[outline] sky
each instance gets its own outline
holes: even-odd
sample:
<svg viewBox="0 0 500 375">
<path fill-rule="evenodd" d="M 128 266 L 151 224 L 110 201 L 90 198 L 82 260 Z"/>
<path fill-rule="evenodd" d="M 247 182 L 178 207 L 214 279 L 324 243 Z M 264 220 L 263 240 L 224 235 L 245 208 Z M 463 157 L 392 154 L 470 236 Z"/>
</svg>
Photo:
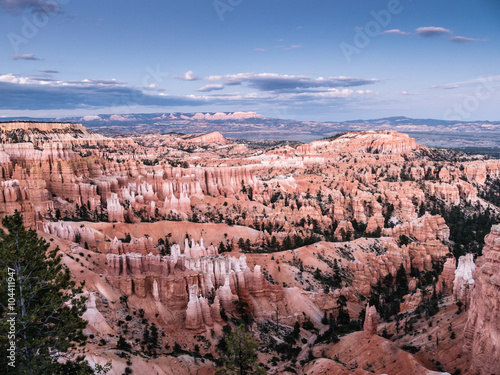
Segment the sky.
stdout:
<svg viewBox="0 0 500 375">
<path fill-rule="evenodd" d="M 255 111 L 265 116 L 300 120 L 335 121 L 401 116 L 461 121 L 500 120 L 500 0 L 149 0 L 140 2 L 129 0 L 0 0 L 0 117 L 55 117 L 119 113 Z"/>
</svg>

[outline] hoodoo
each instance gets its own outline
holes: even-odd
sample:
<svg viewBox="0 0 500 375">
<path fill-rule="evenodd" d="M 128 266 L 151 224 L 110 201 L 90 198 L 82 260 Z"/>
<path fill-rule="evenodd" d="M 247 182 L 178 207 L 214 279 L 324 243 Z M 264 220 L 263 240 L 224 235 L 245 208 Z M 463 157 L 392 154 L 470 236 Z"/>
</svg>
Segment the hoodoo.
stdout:
<svg viewBox="0 0 500 375">
<path fill-rule="evenodd" d="M 21 212 L 25 223 L 62 250 L 63 260 L 76 280 L 85 282 L 85 293 L 89 294 L 88 327 L 88 358 L 109 359 L 124 369 L 127 361 L 113 354 L 120 336 L 132 347 L 131 353 L 163 353 L 162 358 L 151 356 L 147 366 L 162 366 L 163 362 L 196 353 L 196 372 L 203 357 L 206 375 L 213 375 L 217 366 L 210 357 L 223 357 L 224 342 L 239 325 L 265 348 L 258 358 L 276 373 L 323 369 L 335 373 L 404 371 L 416 374 L 432 373 L 437 362 L 448 372 L 473 370 L 484 374 L 496 372 L 498 307 L 498 225 L 488 234 L 482 256 L 474 262 L 475 255 L 464 250 L 480 251 L 482 227 L 476 227 L 470 240 L 463 241 L 463 223 L 492 223 L 500 217 L 494 182 L 500 177 L 500 162 L 462 154 L 448 161 L 449 150 L 429 149 L 408 136 L 393 131 L 353 132 L 306 144 L 243 144 L 214 132 L 199 134 L 139 134 L 126 138 L 113 138 L 92 134 L 79 124 L 21 125 L 10 123 L 2 128 L 5 143 L 0 145 L 0 216 Z M 466 363 L 467 352 L 474 358 Z"/>
<path fill-rule="evenodd" d="M 464 351 L 471 351 L 473 369 L 481 374 L 495 374 L 500 372 L 500 328 L 498 324 L 500 320 L 500 224 L 492 227 L 491 233 L 485 238 L 485 244 L 482 257 L 478 258 L 475 276 L 474 288 L 470 297 L 470 308 L 467 323 L 465 327 L 465 334 Z"/>
</svg>

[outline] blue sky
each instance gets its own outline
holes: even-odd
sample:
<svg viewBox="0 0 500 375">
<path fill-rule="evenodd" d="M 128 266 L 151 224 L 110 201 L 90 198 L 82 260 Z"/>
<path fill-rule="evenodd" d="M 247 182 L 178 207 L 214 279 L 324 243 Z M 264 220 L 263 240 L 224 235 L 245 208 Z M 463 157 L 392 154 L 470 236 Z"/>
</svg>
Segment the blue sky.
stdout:
<svg viewBox="0 0 500 375">
<path fill-rule="evenodd" d="M 86 1 L 68 0 L 0 0 L 0 116 L 79 116 L 103 113 L 239 111 L 254 110 L 266 116 L 307 120 L 342 120 L 403 115 L 410 117 L 456 120 L 500 120 L 500 2 L 496 0 L 432 0 L 352 0 L 150 0 L 143 2 L 127 0 Z"/>
</svg>

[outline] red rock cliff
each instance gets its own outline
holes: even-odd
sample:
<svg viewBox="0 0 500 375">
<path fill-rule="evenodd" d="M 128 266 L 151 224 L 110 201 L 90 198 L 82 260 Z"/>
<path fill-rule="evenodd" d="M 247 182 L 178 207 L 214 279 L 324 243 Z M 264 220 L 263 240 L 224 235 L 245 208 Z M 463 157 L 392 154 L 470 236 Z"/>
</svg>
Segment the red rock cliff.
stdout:
<svg viewBox="0 0 500 375">
<path fill-rule="evenodd" d="M 496 374 L 500 373 L 500 259 L 500 225 L 496 225 L 492 229 L 491 233 L 485 239 L 486 244 L 483 250 L 483 257 L 479 258 L 477 262 L 478 269 L 476 273 L 475 288 L 472 293 L 468 320 L 465 329 L 465 335 L 464 351 L 470 351 L 472 354 L 472 362 L 471 366 L 473 370 L 481 374 Z"/>
</svg>

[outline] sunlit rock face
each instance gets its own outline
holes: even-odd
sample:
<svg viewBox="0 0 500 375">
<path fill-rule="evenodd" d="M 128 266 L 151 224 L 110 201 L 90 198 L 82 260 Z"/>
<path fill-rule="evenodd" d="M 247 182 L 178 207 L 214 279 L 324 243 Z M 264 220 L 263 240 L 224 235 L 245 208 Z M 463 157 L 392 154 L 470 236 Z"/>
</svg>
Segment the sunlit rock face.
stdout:
<svg viewBox="0 0 500 375">
<path fill-rule="evenodd" d="M 183 140 L 183 142 L 188 143 L 204 143 L 219 144 L 223 145 L 229 143 L 229 142 L 221 133 L 217 132 L 213 132 L 199 136 Z"/>
<path fill-rule="evenodd" d="M 471 294 L 469 315 L 465 329 L 465 335 L 464 350 L 472 352 L 472 369 L 482 374 L 494 374 L 500 371 L 500 338 L 500 327 L 498 323 L 500 319 L 500 224 L 492 228 L 491 232 L 486 238 L 482 257 L 478 258 L 475 276 L 474 289 Z"/>
<path fill-rule="evenodd" d="M 365 337 L 365 338 L 369 338 L 377 334 L 378 315 L 375 306 L 369 306 L 366 308 L 366 312 L 365 319 L 363 329 Z"/>
<path fill-rule="evenodd" d="M 179 168 L 164 163 L 154 168 L 146 168 L 141 161 L 147 154 L 134 159 L 125 153 L 136 149 L 137 145 L 130 139 L 114 139 L 87 132 L 85 128 L 79 124 L 53 123 L 7 123 L 0 126 L 0 132 L 4 138 L 13 131 L 22 131 L 28 142 L 0 144 L 0 162 L 2 166 L 4 179 L 3 209 L 0 201 L 0 212 L 11 213 L 16 209 L 26 213 L 25 222 L 30 226 L 34 225 L 37 217 L 36 212 L 44 216 L 50 209 L 53 215 L 57 209 L 73 215 L 83 204 L 94 215 L 112 222 L 123 222 L 133 217 L 135 212 L 145 210 L 147 218 L 174 214 L 186 218 L 191 212 L 191 200 L 195 198 L 202 199 L 206 196 L 233 196 L 239 193 L 243 183 L 259 197 L 260 183 L 252 174 L 251 168 L 234 166 Z M 217 132 L 206 136 L 190 138 L 188 143 L 200 144 L 213 143 L 226 144 L 227 140 Z M 100 149 L 117 150 L 120 154 L 120 160 L 107 157 Z M 55 207 L 49 196 L 66 200 L 57 200 Z M 99 156 L 82 158 L 83 154 Z"/>
<path fill-rule="evenodd" d="M 475 280 L 476 264 L 474 263 L 473 254 L 468 254 L 459 258 L 458 266 L 455 272 L 455 278 L 453 286 L 453 295 L 455 300 L 463 303 L 468 306 L 470 302 L 471 293 L 474 288 Z"/>
<path fill-rule="evenodd" d="M 399 225 L 391 229 L 384 229 L 384 233 L 385 233 L 393 237 L 398 237 L 402 235 L 410 236 L 415 238 L 421 242 L 431 241 L 436 239 L 445 241 L 449 239 L 449 229 L 446 224 L 444 219 L 440 216 L 426 215 L 420 218 L 419 218 L 414 221 Z"/>
<path fill-rule="evenodd" d="M 111 197 L 107 199 L 108 219 L 109 221 L 114 222 L 123 222 L 124 220 L 124 209 L 120 203 L 118 197 L 117 193 L 112 193 Z"/>
<path fill-rule="evenodd" d="M 453 292 L 455 278 L 456 264 L 456 259 L 453 257 L 448 258 L 444 264 L 442 273 L 439 277 L 438 282 L 436 286 L 438 294 L 445 295 L 451 295 Z"/>
<path fill-rule="evenodd" d="M 330 142 L 326 141 L 316 141 L 298 148 L 298 152 L 309 153 L 323 149 L 328 150 L 328 152 L 334 151 L 338 151 L 356 153 L 360 153 L 365 152 L 379 154 L 404 154 L 412 152 L 420 147 L 415 140 L 407 135 L 393 131 L 382 131 L 376 132 L 370 131 L 368 132 L 355 132 L 347 133 L 337 138 Z"/>
<path fill-rule="evenodd" d="M 135 295 L 141 298 L 153 297 L 155 301 L 162 302 L 174 309 L 185 309 L 186 318 L 185 327 L 191 330 L 202 330 L 205 326 L 212 327 L 214 321 L 220 321 L 220 306 L 228 312 L 234 311 L 234 302 L 242 299 L 251 304 L 250 295 L 259 298 L 269 298 L 271 293 L 276 293 L 276 288 L 269 286 L 261 272 L 260 266 L 256 265 L 253 271 L 247 266 L 245 255 L 238 258 L 225 255 L 219 257 L 217 248 L 211 245 L 206 249 L 201 238 L 199 244 L 193 240 L 190 246 L 187 238 L 182 253 L 179 245 L 174 244 L 171 249 L 171 256 L 162 256 L 149 254 L 145 255 L 133 252 L 126 252 L 124 245 L 121 241 L 115 238 L 111 245 L 111 253 L 107 255 L 109 281 L 127 295 Z M 132 251 L 135 247 L 129 247 L 127 251 Z"/>
<path fill-rule="evenodd" d="M 252 112 L 238 112 L 228 113 L 218 112 L 214 114 L 206 113 L 207 114 L 201 113 L 197 113 L 190 119 L 201 120 L 238 120 L 254 118 L 261 118 L 262 116 L 255 112 L 251 111 Z"/>
</svg>

